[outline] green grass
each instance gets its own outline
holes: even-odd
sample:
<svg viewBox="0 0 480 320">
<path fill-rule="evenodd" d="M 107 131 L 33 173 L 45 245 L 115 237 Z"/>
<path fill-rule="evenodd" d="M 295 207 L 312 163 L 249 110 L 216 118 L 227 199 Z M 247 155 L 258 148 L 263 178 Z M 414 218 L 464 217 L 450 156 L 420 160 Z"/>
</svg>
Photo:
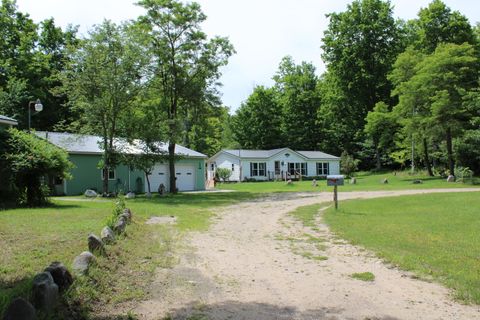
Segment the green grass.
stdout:
<svg viewBox="0 0 480 320">
<path fill-rule="evenodd" d="M 373 273 L 369 272 L 364 272 L 362 273 L 353 273 L 351 276 L 352 278 L 363 281 L 369 282 L 373 282 L 375 278 L 375 276 Z"/>
<path fill-rule="evenodd" d="M 321 207 L 325 206 L 325 204 L 314 204 L 312 205 L 302 206 L 289 213 L 291 215 L 302 222 L 304 226 L 313 227 L 315 227 L 315 219 Z"/>
<path fill-rule="evenodd" d="M 82 201 L 64 201 L 54 198 L 53 205 L 45 208 L 23 208 L 0 211 L 0 242 L 2 250 L 0 257 L 0 317 L 8 303 L 13 297 L 20 296 L 28 297 L 31 280 L 36 273 L 40 272 L 53 261 L 60 261 L 70 268 L 74 257 L 87 249 L 87 235 L 92 232 L 98 235 L 112 212 L 114 200 Z M 155 268 L 169 263 L 160 259 L 165 252 L 168 239 L 155 239 L 160 234 L 167 234 L 161 230 L 162 226 L 149 226 L 144 224 L 145 220 L 152 216 L 177 216 L 176 232 L 182 233 L 192 230 L 204 230 L 208 227 L 213 208 L 219 206 L 252 197 L 249 193 L 209 193 L 207 194 L 183 194 L 147 199 L 142 197 L 126 201 L 127 207 L 131 208 L 134 213 L 136 224 L 129 226 L 126 239 L 120 241 L 109 250 L 110 254 L 104 259 L 99 259 L 100 266 L 111 266 L 103 277 L 93 271 L 92 278 L 96 284 L 98 292 L 105 294 L 101 299 L 87 283 L 80 286 L 73 296 L 75 300 L 93 302 L 102 304 L 113 303 L 139 298 L 143 289 L 141 283 L 147 281 L 148 275 L 152 275 Z M 106 284 L 100 279 L 108 279 L 117 286 Z M 78 200 L 86 200 L 82 196 Z M 112 276 L 119 274 L 118 278 Z"/>
<path fill-rule="evenodd" d="M 335 233 L 355 244 L 359 244 L 375 252 L 381 257 L 406 270 L 412 271 L 421 277 L 434 279 L 453 289 L 457 298 L 463 301 L 480 304 L 480 208 L 479 193 L 471 192 L 467 193 L 450 193 L 408 196 L 362 200 L 342 201 L 339 210 L 329 209 L 325 217 L 326 221 Z"/>
<path fill-rule="evenodd" d="M 391 173 L 380 173 L 374 174 L 363 172 L 365 173 L 358 173 L 356 177 L 358 183 L 354 185 L 349 184 L 349 180 L 345 181 L 345 185 L 338 188 L 339 192 L 350 191 L 365 191 L 388 190 L 417 189 L 442 188 L 453 188 L 472 187 L 472 184 L 454 183 L 447 183 L 445 179 L 438 177 L 429 177 L 423 174 L 411 175 L 404 172 L 399 172 L 395 174 Z M 326 187 L 326 180 L 320 180 L 317 187 L 313 187 L 311 181 L 294 181 L 292 185 L 287 185 L 284 181 L 272 182 L 256 182 L 226 183 L 218 184 L 216 188 L 221 189 L 233 190 L 245 192 L 260 193 L 287 192 L 311 192 L 332 191 L 334 187 Z M 413 184 L 413 181 L 418 179 L 422 180 L 423 184 Z M 386 177 L 390 183 L 387 184 L 381 183 Z"/>
</svg>

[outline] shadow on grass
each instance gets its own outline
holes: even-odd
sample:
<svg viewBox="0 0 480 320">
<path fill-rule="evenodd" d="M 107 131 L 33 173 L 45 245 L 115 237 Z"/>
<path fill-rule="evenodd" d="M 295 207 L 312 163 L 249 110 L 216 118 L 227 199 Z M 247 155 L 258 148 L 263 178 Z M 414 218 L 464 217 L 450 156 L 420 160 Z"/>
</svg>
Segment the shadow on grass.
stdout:
<svg viewBox="0 0 480 320">
<path fill-rule="evenodd" d="M 198 303 L 192 303 L 182 308 L 178 309 L 172 310 L 169 315 L 163 318 L 165 320 L 178 320 L 182 319 L 193 320 L 208 320 L 239 319 L 286 320 L 294 319 L 303 320 L 337 319 L 344 318 L 342 315 L 343 309 L 339 308 L 323 308 L 301 311 L 294 307 L 287 307 L 264 303 L 250 302 L 252 303 L 244 303 L 236 301 L 226 301 L 220 303 L 209 305 L 199 307 Z M 127 317 L 101 317 L 92 319 L 99 320 L 132 319 Z M 378 317 L 376 314 L 374 319 L 391 320 L 397 320 L 397 318 L 389 316 Z"/>
</svg>

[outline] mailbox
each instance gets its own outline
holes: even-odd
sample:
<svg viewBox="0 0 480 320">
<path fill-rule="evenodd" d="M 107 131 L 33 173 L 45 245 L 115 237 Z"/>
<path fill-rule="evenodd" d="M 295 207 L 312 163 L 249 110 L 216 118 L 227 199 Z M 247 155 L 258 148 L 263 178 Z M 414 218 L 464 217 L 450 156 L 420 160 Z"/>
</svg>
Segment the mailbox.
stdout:
<svg viewBox="0 0 480 320">
<path fill-rule="evenodd" d="M 339 186 L 344 185 L 344 176 L 342 175 L 328 175 L 327 178 L 327 186 Z"/>
</svg>

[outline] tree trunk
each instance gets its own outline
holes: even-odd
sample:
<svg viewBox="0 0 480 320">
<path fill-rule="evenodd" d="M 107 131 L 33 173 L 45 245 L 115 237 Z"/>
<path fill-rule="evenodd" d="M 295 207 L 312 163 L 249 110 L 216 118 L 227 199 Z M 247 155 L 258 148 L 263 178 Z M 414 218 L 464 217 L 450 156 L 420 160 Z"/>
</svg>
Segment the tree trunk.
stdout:
<svg viewBox="0 0 480 320">
<path fill-rule="evenodd" d="M 425 165 L 427 169 L 428 173 L 428 175 L 432 177 L 434 176 L 430 162 L 429 155 L 427 139 L 425 138 L 423 138 L 423 143 L 424 159 Z"/>
<path fill-rule="evenodd" d="M 148 175 L 149 177 L 149 172 L 145 171 L 144 171 L 147 183 L 148 192 L 150 195 L 151 191 L 151 188 L 149 179 Z"/>
<path fill-rule="evenodd" d="M 454 169 L 455 165 L 453 157 L 452 139 L 451 130 L 448 126 L 446 133 L 447 155 L 448 153 L 448 162 L 450 174 L 451 175 L 455 176 L 455 175 Z"/>
<path fill-rule="evenodd" d="M 375 149 L 376 166 L 376 170 L 379 171 L 381 168 L 381 159 L 379 149 L 377 146 Z"/>
<path fill-rule="evenodd" d="M 168 150 L 169 154 L 168 155 L 169 165 L 170 181 L 170 192 L 174 194 L 178 193 L 177 192 L 176 184 L 175 165 L 175 143 L 169 143 Z"/>
</svg>

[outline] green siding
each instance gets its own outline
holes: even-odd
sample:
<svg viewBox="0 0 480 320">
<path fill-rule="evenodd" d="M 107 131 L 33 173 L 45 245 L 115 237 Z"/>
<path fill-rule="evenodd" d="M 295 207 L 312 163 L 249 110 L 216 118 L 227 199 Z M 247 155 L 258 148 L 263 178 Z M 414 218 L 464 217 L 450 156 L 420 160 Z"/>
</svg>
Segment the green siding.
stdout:
<svg viewBox="0 0 480 320">
<path fill-rule="evenodd" d="M 71 171 L 72 179 L 66 181 L 66 195 L 76 195 L 83 194 L 86 189 L 92 189 L 102 192 L 102 183 L 101 170 L 97 167 L 101 157 L 100 155 L 92 155 L 70 154 L 69 159 L 76 167 Z M 130 190 L 137 193 L 143 193 L 145 189 L 145 183 L 144 172 L 137 170 L 130 171 L 130 187 L 129 189 L 128 167 L 124 165 L 120 165 L 115 169 L 116 179 L 109 181 L 109 191 L 118 191 L 122 190 L 126 192 Z M 180 164 L 192 164 L 196 167 L 195 190 L 205 190 L 205 159 L 183 159 L 176 162 Z M 137 187 L 137 177 L 142 181 Z"/>
<path fill-rule="evenodd" d="M 102 192 L 102 181 L 101 170 L 97 167 L 101 157 L 100 155 L 90 155 L 70 154 L 70 160 L 76 167 L 71 171 L 72 179 L 67 181 L 66 194 L 69 195 L 74 195 L 83 194 L 86 189 L 93 189 Z M 120 165 L 115 169 L 116 179 L 109 181 L 109 191 L 113 191 L 117 192 L 121 190 L 126 192 L 130 190 L 136 192 L 144 192 L 144 173 L 138 170 L 134 170 L 130 172 L 130 189 L 129 186 L 128 166 Z M 141 178 L 141 182 L 137 188 L 136 178 Z M 141 190 L 137 190 L 139 186 Z"/>
</svg>

